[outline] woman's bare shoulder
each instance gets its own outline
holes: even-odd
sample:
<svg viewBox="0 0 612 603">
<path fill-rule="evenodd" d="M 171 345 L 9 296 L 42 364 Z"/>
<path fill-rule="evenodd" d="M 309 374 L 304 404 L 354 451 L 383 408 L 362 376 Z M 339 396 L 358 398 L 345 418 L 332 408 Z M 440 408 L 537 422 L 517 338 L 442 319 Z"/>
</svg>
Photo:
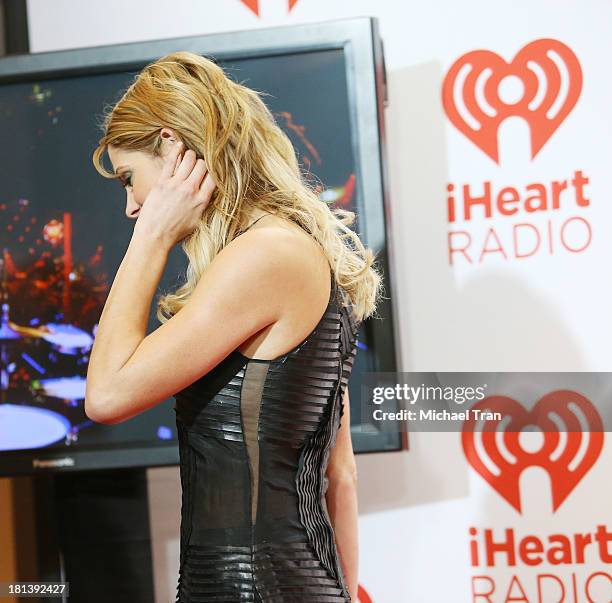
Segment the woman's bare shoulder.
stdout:
<svg viewBox="0 0 612 603">
<path fill-rule="evenodd" d="M 277 296 L 276 302 L 284 306 L 299 307 L 298 311 L 314 304 L 315 308 L 327 301 L 330 291 L 330 266 L 322 248 L 311 236 L 295 224 L 275 216 L 269 216 L 231 242 L 223 251 L 228 261 L 237 262 L 244 262 L 244 258 L 249 257 L 248 265 L 252 266 L 254 256 L 258 265 L 262 263 L 262 271 L 268 273 L 271 269 L 276 275 L 273 285 L 274 291 L 266 292 Z M 294 303 L 296 299 L 301 301 L 301 308 Z"/>
<path fill-rule="evenodd" d="M 304 231 L 300 232 L 283 224 L 274 224 L 267 220 L 261 220 L 258 224 L 235 239 L 228 247 L 233 246 L 231 261 L 240 262 L 247 258 L 246 265 L 253 266 L 255 260 L 259 270 L 263 262 L 262 274 L 267 275 L 261 279 L 262 286 L 253 291 L 253 298 L 248 302 L 265 305 L 277 318 L 274 324 L 255 334 L 242 344 L 241 353 L 249 357 L 275 358 L 293 348 L 309 334 L 320 320 L 329 302 L 331 282 L 329 263 L 320 245 Z"/>
<path fill-rule="evenodd" d="M 234 246 L 237 255 L 249 252 L 254 252 L 267 257 L 276 264 L 285 266 L 291 270 L 304 270 L 315 269 L 323 265 L 330 266 L 320 245 L 312 237 L 296 224 L 276 216 L 269 216 L 260 221 L 254 226 L 229 243 L 228 248 Z"/>
</svg>

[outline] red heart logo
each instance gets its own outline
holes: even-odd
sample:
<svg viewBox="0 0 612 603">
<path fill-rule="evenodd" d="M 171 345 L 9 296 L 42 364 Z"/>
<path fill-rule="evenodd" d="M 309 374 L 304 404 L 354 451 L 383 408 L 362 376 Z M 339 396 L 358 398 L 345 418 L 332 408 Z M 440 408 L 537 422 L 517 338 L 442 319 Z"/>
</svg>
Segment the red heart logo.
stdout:
<svg viewBox="0 0 612 603">
<path fill-rule="evenodd" d="M 251 10 L 255 15 L 259 16 L 259 0 L 241 0 L 241 2 Z"/>
<path fill-rule="evenodd" d="M 255 15 L 259 16 L 259 0 L 241 0 L 241 2 L 251 10 Z M 288 12 L 291 12 L 292 8 L 297 4 L 298 0 L 288 0 Z"/>
<path fill-rule="evenodd" d="M 512 62 L 508 63 L 496 53 L 485 50 L 472 51 L 460 57 L 451 67 L 447 73 L 442 86 L 442 101 L 447 115 L 453 125 L 497 163 L 499 163 L 498 130 L 502 122 L 508 117 L 517 116 L 523 118 L 530 127 L 531 139 L 531 158 L 533 159 L 575 106 L 582 89 L 582 70 L 577 57 L 568 46 L 554 39 L 541 39 L 530 43 L 520 50 Z"/>
<path fill-rule="evenodd" d="M 556 511 L 598 459 L 603 446 L 603 428 L 602 421 L 594 405 L 584 396 L 572 390 L 556 390 L 542 397 L 530 412 L 514 399 L 504 396 L 491 396 L 474 405 L 470 410 L 484 410 L 501 413 L 501 421 L 478 421 L 471 411 L 469 420 L 464 423 L 462 434 L 462 444 L 465 456 L 473 468 L 511 505 L 521 514 L 519 478 L 524 469 L 534 466 L 542 467 L 550 476 L 553 510 Z M 520 432 L 527 426 L 538 426 L 542 432 L 543 442 L 539 450 L 524 450 L 519 441 Z"/>
<path fill-rule="evenodd" d="M 364 587 L 360 584 L 358 586 L 358 603 L 374 603 L 373 600 L 369 594 Z"/>
</svg>

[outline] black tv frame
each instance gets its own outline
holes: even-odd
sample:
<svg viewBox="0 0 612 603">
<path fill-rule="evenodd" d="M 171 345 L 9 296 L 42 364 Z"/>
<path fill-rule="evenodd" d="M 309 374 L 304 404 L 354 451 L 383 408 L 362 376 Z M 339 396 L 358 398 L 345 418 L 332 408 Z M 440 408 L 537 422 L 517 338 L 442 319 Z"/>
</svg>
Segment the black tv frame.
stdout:
<svg viewBox="0 0 612 603">
<path fill-rule="evenodd" d="M 362 239 L 376 254 L 385 278 L 385 295 L 378 308 L 379 319 L 370 319 L 364 323 L 376 352 L 376 365 L 372 370 L 395 372 L 400 364 L 400 351 L 393 325 L 397 323 L 392 296 L 391 274 L 395 273 L 389 247 L 386 225 L 390 220 L 386 166 L 384 107 L 387 102 L 387 92 L 383 45 L 376 17 L 358 17 L 321 22 L 130 43 L 0 57 L 0 94 L 2 84 L 122 71 L 139 70 L 146 64 L 166 54 L 179 50 L 185 50 L 222 60 L 227 60 L 329 49 L 343 49 L 346 57 L 349 103 L 358 183 L 356 203 Z M 125 445 L 109 448 L 70 451 L 45 448 L 2 452 L 0 456 L 0 476 L 135 467 L 152 467 L 179 464 L 178 445 L 175 441 L 167 445 Z M 407 433 L 400 432 L 392 443 L 392 433 L 362 433 L 353 425 L 352 436 L 355 453 L 395 451 L 407 448 Z"/>
</svg>

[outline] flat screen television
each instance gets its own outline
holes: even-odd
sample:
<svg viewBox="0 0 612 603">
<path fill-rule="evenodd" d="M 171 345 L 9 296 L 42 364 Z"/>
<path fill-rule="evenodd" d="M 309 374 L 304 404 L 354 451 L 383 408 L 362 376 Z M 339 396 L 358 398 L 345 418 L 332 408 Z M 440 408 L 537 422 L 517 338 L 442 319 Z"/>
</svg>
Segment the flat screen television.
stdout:
<svg viewBox="0 0 612 603">
<path fill-rule="evenodd" d="M 358 352 L 350 384 L 353 445 L 356 453 L 402 449 L 404 434 L 383 432 L 361 419 L 359 377 L 365 371 L 396 371 L 397 359 L 386 230 L 387 209 L 384 150 L 384 105 L 386 93 L 382 42 L 376 18 L 362 17 L 328 22 L 6 57 L 0 60 L 0 126 L 4 143 L 0 147 L 0 291 L 2 306 L 0 329 L 0 475 L 178 464 L 178 450 L 172 398 L 123 423 L 112 425 L 95 424 L 83 410 L 88 357 L 104 302 L 128 244 L 134 223 L 124 215 L 125 195 L 118 182 L 102 179 L 92 166 L 91 155 L 100 136 L 99 119 L 106 105 L 114 103 L 144 65 L 175 50 L 189 50 L 216 60 L 232 78 L 267 94 L 264 100 L 291 139 L 303 169 L 319 183 L 321 197 L 358 213 L 356 228 L 365 243 L 375 251 L 385 277 L 385 294 L 376 317 L 364 321 L 359 335 Z M 159 289 L 167 291 L 178 286 L 187 264 L 180 246 L 173 248 Z M 159 326 L 152 304 L 148 333 Z"/>
</svg>

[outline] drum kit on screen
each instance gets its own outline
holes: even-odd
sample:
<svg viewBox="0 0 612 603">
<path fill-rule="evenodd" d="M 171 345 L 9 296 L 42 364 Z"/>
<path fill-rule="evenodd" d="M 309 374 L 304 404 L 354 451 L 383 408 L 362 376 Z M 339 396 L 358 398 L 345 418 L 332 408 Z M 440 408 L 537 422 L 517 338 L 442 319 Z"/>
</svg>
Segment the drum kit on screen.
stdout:
<svg viewBox="0 0 612 603">
<path fill-rule="evenodd" d="M 59 443 L 63 440 L 65 445 L 71 445 L 77 441 L 79 430 L 93 423 L 84 415 L 83 406 L 85 395 L 85 372 L 89 353 L 94 341 L 94 335 L 71 324 L 51 323 L 26 326 L 18 325 L 9 319 L 10 308 L 4 257 L 0 256 L 0 272 L 2 276 L 0 288 L 1 313 L 0 318 L 0 451 L 36 448 Z"/>
</svg>

